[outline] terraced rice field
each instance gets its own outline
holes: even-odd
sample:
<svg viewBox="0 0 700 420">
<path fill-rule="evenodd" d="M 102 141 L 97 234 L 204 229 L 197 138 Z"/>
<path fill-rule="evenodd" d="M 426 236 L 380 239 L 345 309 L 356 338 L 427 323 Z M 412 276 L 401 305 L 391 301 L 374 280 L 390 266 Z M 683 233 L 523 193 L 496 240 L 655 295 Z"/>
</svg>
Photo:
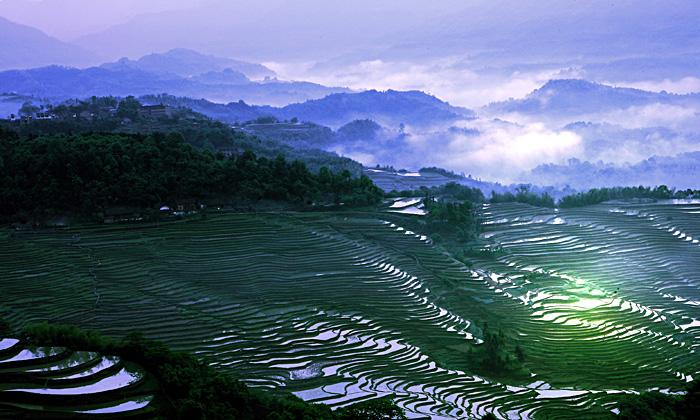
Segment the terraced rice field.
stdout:
<svg viewBox="0 0 700 420">
<path fill-rule="evenodd" d="M 0 315 L 17 325 L 45 319 L 73 323 L 119 336 L 135 328 L 178 349 L 191 351 L 216 367 L 236 373 L 251 386 L 290 391 L 307 400 L 339 406 L 391 393 L 411 417 L 460 418 L 493 412 L 503 418 L 565 418 L 602 416 L 614 409 L 621 394 L 656 388 L 674 392 L 699 373 L 696 349 L 700 332 L 700 204 L 604 205 L 556 212 L 512 203 L 484 207 L 485 238 L 496 251 L 474 259 L 469 267 L 451 257 L 429 239 L 404 227 L 407 216 L 388 213 L 230 214 L 151 227 L 137 225 L 96 226 L 60 232 L 7 234 L 0 242 L 0 270 L 4 292 Z M 469 347 L 478 346 L 483 322 L 503 331 L 524 348 L 530 378 L 494 378 L 471 371 Z"/>
<path fill-rule="evenodd" d="M 153 397 L 150 393 L 153 389 L 141 368 L 114 357 L 103 356 L 93 352 L 75 352 L 62 348 L 27 348 L 18 339 L 1 339 L 0 344 L 0 418 L 13 418 L 26 414 L 35 414 L 48 418 L 124 418 L 148 416 L 150 412 L 149 404 Z"/>
</svg>

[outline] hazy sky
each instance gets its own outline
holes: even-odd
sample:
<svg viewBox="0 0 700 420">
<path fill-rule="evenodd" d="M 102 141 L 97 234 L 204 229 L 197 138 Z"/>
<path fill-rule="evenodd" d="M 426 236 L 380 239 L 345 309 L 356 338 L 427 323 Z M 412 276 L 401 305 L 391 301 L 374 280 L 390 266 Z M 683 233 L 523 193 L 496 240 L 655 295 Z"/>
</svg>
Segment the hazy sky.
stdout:
<svg viewBox="0 0 700 420">
<path fill-rule="evenodd" d="M 682 93 L 700 90 L 697 64 L 700 53 L 700 6 L 693 0 L 243 0 L 0 0 L 0 16 L 38 28 L 49 34 L 98 54 L 103 62 L 125 57 L 133 58 L 178 47 L 266 64 L 285 79 L 303 80 L 358 89 L 416 89 L 426 91 L 456 104 L 472 107 L 511 97 L 521 97 L 552 78 L 580 77 L 613 84 Z"/>
<path fill-rule="evenodd" d="M 409 10 L 418 14 L 438 14 L 461 4 L 475 6 L 489 2 L 482 0 L 442 0 L 438 2 L 419 0 L 395 0 L 373 1 L 357 0 L 350 2 L 343 0 L 146 0 L 0 0 L 0 15 L 16 22 L 36 27 L 49 34 L 65 41 L 70 41 L 81 36 L 100 31 L 128 21 L 136 16 L 169 11 L 190 10 L 209 11 L 212 17 L 227 18 L 236 23 L 236 15 L 247 15 L 252 17 L 273 16 L 275 9 L 288 13 L 295 9 L 305 14 L 310 10 L 318 10 L 316 14 L 333 12 L 346 13 L 355 9 L 355 3 L 359 3 L 355 15 L 365 14 L 365 18 L 372 13 L 372 9 L 393 9 L 399 16 L 404 11 Z M 202 13 L 194 15 L 201 17 Z"/>
<path fill-rule="evenodd" d="M 209 0 L 0 0 L 0 15 L 14 21 L 38 28 L 50 35 L 66 41 L 128 21 L 132 17 L 143 14 L 191 8 L 200 6 Z"/>
</svg>

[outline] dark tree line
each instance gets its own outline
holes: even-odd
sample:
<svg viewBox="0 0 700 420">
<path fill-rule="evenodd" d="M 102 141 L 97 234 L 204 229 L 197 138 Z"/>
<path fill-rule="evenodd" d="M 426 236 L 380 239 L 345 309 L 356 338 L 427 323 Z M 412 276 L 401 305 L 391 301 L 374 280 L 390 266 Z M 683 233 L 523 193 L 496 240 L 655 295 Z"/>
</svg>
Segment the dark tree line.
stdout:
<svg viewBox="0 0 700 420">
<path fill-rule="evenodd" d="M 279 155 L 276 159 L 268 159 L 249 152 L 231 158 L 187 145 L 180 134 L 98 134 L 56 135 L 22 138 L 12 132 L 0 131 L 0 216 L 7 220 L 21 218 L 31 220 L 66 212 L 92 216 L 112 206 L 129 206 L 145 208 L 187 200 L 202 200 L 223 195 L 253 202 L 264 199 L 282 201 L 305 206 L 320 204 L 371 205 L 379 202 L 383 194 L 367 177 L 353 178 L 348 171 L 334 173 L 324 167 L 315 175 L 300 161 L 289 162 Z"/>
<path fill-rule="evenodd" d="M 485 198 L 481 190 L 477 188 L 468 187 L 454 182 L 450 182 L 443 185 L 428 187 L 423 186 L 418 189 L 414 190 L 392 191 L 386 195 L 390 197 L 415 197 L 434 198 L 439 197 L 445 199 L 449 199 L 463 201 L 469 201 L 475 203 L 480 203 L 485 202 Z"/>
<path fill-rule="evenodd" d="M 564 208 L 571 207 L 578 207 L 603 203 L 606 201 L 617 200 L 640 199 L 662 199 L 683 198 L 700 196 L 700 192 L 691 190 L 681 191 L 676 191 L 663 185 L 653 188 L 640 186 L 638 187 L 627 187 L 597 188 L 581 193 L 564 197 L 560 201 L 560 206 Z"/>
<path fill-rule="evenodd" d="M 685 395 L 668 395 L 657 391 L 647 392 L 637 395 L 631 395 L 626 397 L 619 406 L 620 413 L 618 418 L 625 420 L 647 419 L 664 420 L 685 420 L 696 419 L 700 410 L 700 381 L 695 380 L 688 385 L 686 391 Z"/>
<path fill-rule="evenodd" d="M 538 194 L 531 191 L 526 187 L 520 187 L 515 194 L 508 192 L 500 194 L 493 192 L 490 201 L 492 203 L 497 203 L 514 202 L 532 205 L 532 206 L 554 208 L 555 206 L 555 200 L 547 193 Z"/>
<path fill-rule="evenodd" d="M 622 187 L 596 188 L 588 191 L 566 196 L 557 201 L 546 192 L 538 193 L 532 191 L 526 186 L 519 187 L 515 192 L 491 193 L 489 203 L 508 203 L 515 202 L 540 207 L 553 208 L 557 206 L 564 208 L 577 207 L 599 204 L 611 200 L 650 199 L 656 200 L 690 198 L 700 197 L 700 190 L 679 190 L 669 189 L 665 184 L 654 188 L 641 186 L 637 187 Z M 433 187 L 422 187 L 416 190 L 393 191 L 386 196 L 393 197 L 404 197 L 413 196 L 446 198 L 452 200 L 469 201 L 473 203 L 487 202 L 479 189 L 471 188 L 452 182 L 441 186 Z"/>
</svg>

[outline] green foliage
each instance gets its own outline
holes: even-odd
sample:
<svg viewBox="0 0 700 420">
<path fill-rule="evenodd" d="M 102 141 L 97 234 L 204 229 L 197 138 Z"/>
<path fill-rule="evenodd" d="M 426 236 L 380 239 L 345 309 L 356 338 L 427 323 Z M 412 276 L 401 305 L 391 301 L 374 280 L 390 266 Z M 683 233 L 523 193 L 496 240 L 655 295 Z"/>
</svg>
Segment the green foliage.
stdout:
<svg viewBox="0 0 700 420">
<path fill-rule="evenodd" d="M 419 197 L 449 199 L 463 201 L 468 201 L 474 203 L 480 203 L 486 201 L 482 191 L 477 188 L 473 188 L 462 185 L 455 182 L 450 182 L 440 186 L 427 187 L 423 186 L 416 190 L 393 191 L 386 195 L 390 197 Z"/>
<path fill-rule="evenodd" d="M 283 201 L 304 205 L 319 201 L 332 204 L 371 205 L 378 203 L 382 196 L 381 192 L 367 177 L 353 178 L 347 170 L 337 174 L 323 168 L 318 175 L 311 173 L 303 163 L 296 161 L 290 163 L 280 156 L 273 160 L 258 158 L 251 152 L 227 159 L 220 155 L 198 150 L 185 143 L 181 135 L 174 133 L 166 135 L 156 133 L 151 135 L 99 134 L 45 136 L 21 139 L 12 133 L 0 132 L 0 200 L 7 204 L 0 209 L 0 216 L 9 220 L 21 216 L 34 220 L 62 212 L 67 212 L 91 215 L 102 212 L 112 206 L 153 207 L 162 203 L 176 203 L 182 200 L 199 200 L 222 195 L 238 197 L 254 202 L 263 199 Z"/>
<path fill-rule="evenodd" d="M 527 186 L 520 186 L 515 194 L 508 192 L 500 194 L 493 192 L 490 201 L 492 203 L 497 203 L 514 202 L 532 205 L 533 206 L 540 207 L 555 208 L 555 201 L 548 193 L 538 194 L 531 192 Z"/>
<path fill-rule="evenodd" d="M 620 414 L 618 418 L 625 420 L 650 419 L 663 420 L 673 420 L 682 419 L 675 413 L 675 405 L 678 403 L 675 397 L 662 394 L 658 392 L 651 392 L 640 395 L 632 400 L 628 400 L 622 403 L 620 407 Z"/>
<path fill-rule="evenodd" d="M 688 386 L 685 395 L 680 396 L 663 394 L 657 391 L 648 392 L 635 396 L 628 396 L 622 402 L 619 407 L 620 413 L 618 418 L 626 420 L 639 419 L 682 420 L 696 419 L 700 409 L 700 381 L 693 381 Z"/>
<path fill-rule="evenodd" d="M 430 167 L 424 167 L 419 170 L 419 173 L 423 174 L 424 173 L 431 173 L 438 174 L 444 176 L 448 178 L 459 179 L 464 177 L 459 175 L 452 171 L 447 170 L 442 168 L 432 166 Z"/>
<path fill-rule="evenodd" d="M 139 111 L 141 107 L 141 103 L 137 99 L 132 96 L 128 96 L 128 97 L 121 101 L 118 106 L 117 111 L 117 116 L 124 118 L 129 118 L 135 121 L 139 116 Z"/>
<path fill-rule="evenodd" d="M 525 361 L 525 355 L 522 349 L 519 345 L 516 345 L 514 352 L 515 355 L 518 361 L 522 363 L 523 362 Z"/>
<path fill-rule="evenodd" d="M 181 419 L 280 419 L 288 420 L 355 419 L 405 419 L 403 412 L 390 400 L 366 403 L 356 409 L 350 408 L 334 413 L 326 406 L 307 403 L 293 396 L 277 396 L 249 389 L 242 383 L 216 370 L 188 354 L 172 352 L 163 344 L 145 339 L 141 334 L 133 333 L 121 341 L 105 338 L 94 332 L 86 332 L 72 326 L 43 323 L 26 327 L 22 338 L 32 345 L 63 346 L 78 350 L 87 350 L 116 355 L 130 361 L 137 362 L 148 370 L 159 383 L 159 391 L 154 402 L 160 416 L 164 418 Z"/>
<path fill-rule="evenodd" d="M 258 138 L 240 130 L 234 130 L 229 125 L 209 118 L 184 107 L 178 106 L 172 107 L 170 118 L 146 119 L 138 118 L 139 101 L 132 97 L 120 100 L 113 97 L 93 97 L 89 100 L 70 100 L 52 107 L 50 113 L 56 117 L 50 120 L 36 120 L 29 123 L 10 122 L 5 120 L 0 120 L 0 127 L 5 127 L 17 133 L 22 138 L 61 134 L 72 135 L 83 133 L 120 133 L 133 134 L 176 133 L 181 135 L 187 143 L 199 149 L 207 149 L 213 152 L 239 155 L 246 151 L 253 151 L 257 156 L 273 159 L 279 154 L 283 154 L 289 160 L 299 160 L 304 162 L 311 171 L 316 172 L 322 167 L 328 167 L 334 172 L 349 170 L 355 177 L 362 173 L 362 165 L 348 158 L 341 157 L 334 153 L 315 149 L 299 149 L 285 144 L 284 139 Z M 146 97 L 152 103 L 169 103 L 167 95 Z M 87 119 L 79 117 L 85 110 L 91 114 L 91 118 Z"/>
<path fill-rule="evenodd" d="M 36 113 L 40 111 L 40 108 L 32 103 L 31 101 L 27 101 L 29 102 L 24 102 L 19 110 L 19 115 L 22 116 L 31 116 Z"/>
<path fill-rule="evenodd" d="M 261 116 L 252 121 L 252 123 L 259 124 L 274 124 L 279 122 L 277 118 L 273 116 Z"/>
<path fill-rule="evenodd" d="M 613 200 L 639 199 L 643 198 L 658 199 L 669 199 L 678 196 L 675 192 L 664 185 L 653 188 L 640 186 L 638 187 L 620 187 L 592 189 L 587 192 L 563 197 L 560 201 L 560 207 L 565 208 L 578 207 L 603 203 L 603 202 Z"/>
<path fill-rule="evenodd" d="M 265 141 L 272 141 L 284 144 L 290 147 L 306 149 L 320 148 L 327 147 L 335 141 L 335 134 L 330 128 L 310 123 L 305 123 L 298 125 L 291 123 L 266 122 L 260 123 L 260 120 L 267 121 L 265 118 L 260 118 L 252 122 L 241 124 L 246 133 L 252 134 Z"/>
<path fill-rule="evenodd" d="M 487 371 L 492 374 L 500 375 L 506 373 L 511 373 L 523 370 L 522 364 L 525 360 L 525 354 L 521 347 L 517 344 L 513 347 L 508 341 L 502 331 L 492 332 L 486 323 L 483 328 L 483 345 L 479 347 L 475 355 L 478 364 L 477 368 Z"/>
<path fill-rule="evenodd" d="M 398 420 L 407 419 L 404 413 L 391 399 L 385 398 L 379 398 L 363 402 L 339 409 L 335 412 L 335 418 L 342 420 Z"/>
<path fill-rule="evenodd" d="M 476 239 L 478 235 L 480 225 L 475 208 L 470 201 L 452 203 L 443 201 L 435 201 L 432 199 L 425 199 L 424 204 L 427 212 L 426 221 L 426 226 L 430 234 L 439 233 L 446 235 L 455 235 L 461 241 L 468 241 Z"/>
</svg>

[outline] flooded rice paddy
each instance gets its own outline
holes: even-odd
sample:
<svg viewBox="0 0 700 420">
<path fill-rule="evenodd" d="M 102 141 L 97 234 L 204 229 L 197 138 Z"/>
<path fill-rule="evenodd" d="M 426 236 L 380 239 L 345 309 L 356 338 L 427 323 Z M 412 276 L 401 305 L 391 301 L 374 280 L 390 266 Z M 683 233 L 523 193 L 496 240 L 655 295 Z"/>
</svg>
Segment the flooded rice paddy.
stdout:
<svg viewBox="0 0 700 420">
<path fill-rule="evenodd" d="M 611 413 L 622 394 L 654 389 L 675 393 L 700 373 L 696 350 L 700 342 L 700 204 L 683 202 L 634 205 L 604 205 L 568 210 L 541 209 L 515 203 L 483 206 L 485 250 L 467 264 L 457 261 L 426 237 L 401 222 L 406 216 L 389 213 L 329 213 L 266 215 L 224 215 L 148 228 L 137 225 L 83 228 L 78 231 L 20 234 L 0 241 L 0 266 L 4 277 L 2 315 L 16 325 L 47 319 L 68 322 L 121 336 L 135 327 L 177 349 L 191 351 L 219 369 L 235 373 L 251 386 L 292 392 L 306 400 L 337 406 L 391 394 L 411 417 L 456 418 L 493 413 L 502 418 L 573 418 Z M 527 377 L 495 377 L 471 368 L 469 347 L 479 346 L 482 323 L 501 330 L 524 349 Z M 138 377 L 117 369 L 110 386 L 126 386 Z M 123 402 L 114 406 L 136 407 L 137 403 Z"/>
<path fill-rule="evenodd" d="M 150 411 L 149 403 L 152 399 L 153 388 L 146 385 L 145 374 L 140 367 L 123 361 L 116 357 L 104 357 L 92 352 L 70 351 L 63 348 L 27 347 L 17 339 L 2 339 L 0 349 L 0 418 L 22 418 L 26 415 L 36 414 L 42 418 L 74 418 L 78 415 L 89 414 L 93 415 L 108 414 L 124 416 L 148 415 Z"/>
</svg>

